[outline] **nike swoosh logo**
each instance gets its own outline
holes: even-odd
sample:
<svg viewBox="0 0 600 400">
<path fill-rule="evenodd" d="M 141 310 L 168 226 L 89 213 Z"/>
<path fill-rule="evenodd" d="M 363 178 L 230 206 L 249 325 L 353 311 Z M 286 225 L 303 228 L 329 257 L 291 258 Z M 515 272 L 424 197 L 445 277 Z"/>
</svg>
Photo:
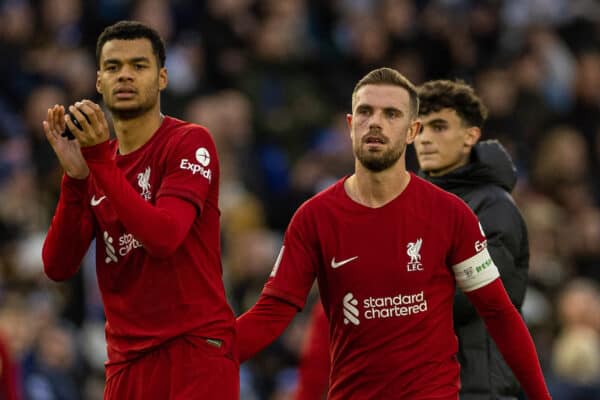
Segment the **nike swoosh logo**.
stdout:
<svg viewBox="0 0 600 400">
<path fill-rule="evenodd" d="M 332 258 L 331 263 L 331 267 L 334 269 L 338 268 L 358 258 L 358 256 L 355 256 L 338 262 L 335 261 L 335 257 Z"/>
<path fill-rule="evenodd" d="M 96 200 L 95 195 L 93 195 L 90 201 L 91 206 L 96 206 L 100 204 L 106 197 L 107 196 L 103 196 L 97 199 Z"/>
</svg>

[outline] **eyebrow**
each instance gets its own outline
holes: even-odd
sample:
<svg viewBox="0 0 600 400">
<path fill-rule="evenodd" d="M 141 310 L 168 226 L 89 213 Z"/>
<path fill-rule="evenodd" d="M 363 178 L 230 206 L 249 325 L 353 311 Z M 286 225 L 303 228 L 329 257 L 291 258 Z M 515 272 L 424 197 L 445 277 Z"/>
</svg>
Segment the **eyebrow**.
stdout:
<svg viewBox="0 0 600 400">
<path fill-rule="evenodd" d="M 432 120 L 425 123 L 425 124 L 429 125 L 444 124 L 448 124 L 448 121 L 445 119 L 440 118 L 436 118 Z"/>
<path fill-rule="evenodd" d="M 143 57 L 135 57 L 124 60 L 125 64 L 126 63 L 132 63 L 145 62 L 149 63 L 150 61 L 149 57 L 145 57 L 141 56 Z M 122 64 L 123 60 L 114 58 L 110 58 L 112 59 L 106 59 L 103 63 L 103 65 L 112 64 Z"/>
<path fill-rule="evenodd" d="M 389 107 L 383 107 L 383 110 L 386 111 L 393 111 L 403 114 L 405 112 L 400 109 L 392 106 L 387 106 Z M 363 103 L 361 104 L 356 105 L 356 109 L 362 109 L 367 108 L 371 109 L 376 108 L 370 104 L 366 103 Z"/>
</svg>

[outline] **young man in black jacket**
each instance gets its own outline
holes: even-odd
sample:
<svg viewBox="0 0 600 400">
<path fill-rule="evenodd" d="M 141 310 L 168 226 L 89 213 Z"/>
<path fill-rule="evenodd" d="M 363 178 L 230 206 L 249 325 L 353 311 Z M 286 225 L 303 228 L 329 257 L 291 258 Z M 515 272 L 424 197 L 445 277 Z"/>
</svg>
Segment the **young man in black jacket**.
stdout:
<svg viewBox="0 0 600 400">
<path fill-rule="evenodd" d="M 427 82 L 418 88 L 420 103 L 419 116 L 422 122 L 422 130 L 417 136 L 414 143 L 420 170 L 419 175 L 440 187 L 462 198 L 477 215 L 487 238 L 488 250 L 499 271 L 505 287 L 514 305 L 520 310 L 525 295 L 529 257 L 527 230 L 522 217 L 510 194 L 516 183 L 516 169 L 510 157 L 498 141 L 479 141 L 482 127 L 487 115 L 487 110 L 471 87 L 461 82 L 438 80 Z M 482 321 L 464 294 L 458 289 L 455 294 L 454 315 L 455 330 L 459 340 L 458 358 L 461 366 L 461 400 L 516 400 L 520 392 L 518 383 L 488 334 Z"/>
</svg>

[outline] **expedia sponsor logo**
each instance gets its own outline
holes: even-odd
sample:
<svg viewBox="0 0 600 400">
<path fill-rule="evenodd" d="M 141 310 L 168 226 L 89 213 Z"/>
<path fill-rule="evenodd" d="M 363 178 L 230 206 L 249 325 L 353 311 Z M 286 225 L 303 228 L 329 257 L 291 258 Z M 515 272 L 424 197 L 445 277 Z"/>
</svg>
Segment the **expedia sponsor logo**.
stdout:
<svg viewBox="0 0 600 400">
<path fill-rule="evenodd" d="M 487 240 L 482 240 L 484 241 L 476 241 L 475 244 L 475 250 L 478 252 L 482 251 L 483 249 L 487 248 Z"/>
<path fill-rule="evenodd" d="M 180 163 L 180 169 L 185 170 L 191 171 L 193 175 L 198 174 L 202 175 L 205 178 L 210 182 L 212 177 L 211 169 L 206 168 L 200 164 L 190 162 L 188 159 L 182 159 Z"/>
</svg>

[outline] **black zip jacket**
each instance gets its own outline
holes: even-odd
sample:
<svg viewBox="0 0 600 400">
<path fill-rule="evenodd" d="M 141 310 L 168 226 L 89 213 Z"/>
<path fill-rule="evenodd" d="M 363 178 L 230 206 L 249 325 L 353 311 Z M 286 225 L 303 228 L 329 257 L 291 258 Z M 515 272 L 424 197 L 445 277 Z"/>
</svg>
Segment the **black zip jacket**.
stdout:
<svg viewBox="0 0 600 400">
<path fill-rule="evenodd" d="M 462 198 L 477 215 L 487 237 L 489 252 L 499 270 L 501 278 L 510 298 L 520 312 L 526 289 L 529 258 L 528 236 L 524 221 L 510 193 L 516 184 L 516 169 L 509 155 L 500 143 L 496 140 L 479 142 L 472 150 L 470 163 L 440 177 L 431 177 L 421 171 L 419 175 L 436 185 Z M 454 312 L 454 324 L 459 343 L 458 359 L 461 366 L 461 400 L 494 400 L 512 396 L 516 397 L 520 391 L 519 384 L 499 352 L 474 308 L 462 291 L 457 290 L 455 297 Z"/>
</svg>

